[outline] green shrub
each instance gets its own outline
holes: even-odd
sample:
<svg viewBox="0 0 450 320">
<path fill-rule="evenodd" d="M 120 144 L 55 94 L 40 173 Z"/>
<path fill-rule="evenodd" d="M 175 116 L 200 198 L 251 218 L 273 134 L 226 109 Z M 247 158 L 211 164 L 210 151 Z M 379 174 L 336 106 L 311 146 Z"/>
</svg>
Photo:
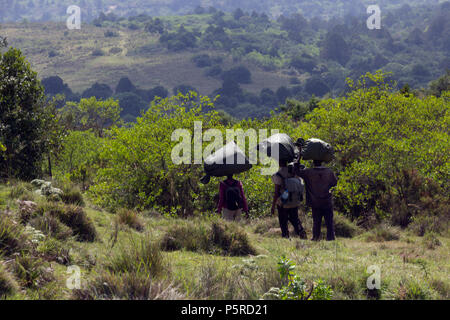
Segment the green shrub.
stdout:
<svg viewBox="0 0 450 320">
<path fill-rule="evenodd" d="M 450 285 L 448 282 L 438 279 L 433 279 L 430 281 L 430 285 L 432 289 L 433 289 L 440 294 L 441 298 L 445 300 L 449 300 L 450 298 Z"/>
<path fill-rule="evenodd" d="M 425 247 L 429 249 L 434 250 L 436 247 L 441 246 L 441 243 L 439 239 L 435 233 L 433 232 L 427 232 L 423 238 L 423 243 Z"/>
<path fill-rule="evenodd" d="M 29 222 L 31 226 L 43 232 L 45 235 L 53 237 L 59 240 L 64 240 L 72 236 L 72 229 L 60 222 L 57 217 L 47 214 L 42 215 L 44 216 L 38 216 L 34 218 Z"/>
<path fill-rule="evenodd" d="M 29 254 L 22 253 L 16 257 L 13 266 L 13 271 L 20 283 L 24 286 L 32 288 L 32 287 L 37 288 L 49 282 L 54 280 L 53 273 L 46 268 L 43 261 L 39 258 L 33 256 Z"/>
<path fill-rule="evenodd" d="M 13 186 L 10 191 L 9 195 L 8 195 L 10 199 L 16 199 L 28 201 L 33 201 L 34 199 L 33 186 L 29 183 L 23 182 L 19 182 Z"/>
<path fill-rule="evenodd" d="M 361 230 L 351 221 L 347 218 L 340 214 L 334 214 L 334 227 L 335 235 L 338 237 L 351 238 L 357 235 Z"/>
<path fill-rule="evenodd" d="M 16 293 L 19 289 L 19 287 L 16 281 L 11 273 L 7 271 L 3 265 L 4 264 L 0 262 L 0 299 L 12 294 Z"/>
<path fill-rule="evenodd" d="M 5 215 L 0 213 L 0 251 L 8 255 L 27 249 L 27 237 L 22 226 Z"/>
<path fill-rule="evenodd" d="M 154 278 L 166 273 L 169 272 L 167 263 L 164 260 L 161 251 L 159 243 L 151 241 L 149 237 L 140 237 L 139 239 L 131 238 L 129 246 L 121 248 L 117 254 L 113 256 L 107 267 L 111 271 L 117 273 L 141 273 Z"/>
<path fill-rule="evenodd" d="M 39 245 L 36 249 L 37 253 L 43 257 L 47 261 L 55 261 L 59 263 L 64 265 L 68 265 L 72 262 L 72 258 L 70 254 L 70 250 L 64 245 L 60 242 L 55 239 L 51 238 L 47 238 L 39 244 Z"/>
<path fill-rule="evenodd" d="M 62 189 L 63 193 L 61 196 L 61 200 L 66 204 L 70 204 L 80 206 L 84 206 L 85 204 L 80 189 L 76 187 L 65 185 Z"/>
<path fill-rule="evenodd" d="M 57 203 L 45 203 L 38 206 L 37 213 L 42 216 L 46 214 L 51 217 L 55 217 L 61 222 L 70 228 L 75 236 L 76 236 L 78 241 L 86 241 L 90 242 L 96 240 L 97 234 L 94 224 L 81 207 L 70 205 L 65 206 Z"/>
<path fill-rule="evenodd" d="M 375 228 L 367 233 L 366 237 L 366 241 L 371 242 L 381 242 L 388 241 L 399 240 L 400 236 L 399 235 L 399 231 L 393 227 L 386 225 L 380 225 Z"/>
<path fill-rule="evenodd" d="M 155 280 L 145 274 L 139 273 L 122 273 L 120 274 L 104 272 L 82 289 L 74 290 L 73 295 L 73 299 L 86 300 L 99 300 L 97 299 L 112 300 L 120 299 L 127 300 L 179 300 L 184 298 L 184 295 L 179 292 L 171 283 L 165 280 Z"/>
<path fill-rule="evenodd" d="M 117 213 L 117 221 L 121 224 L 126 225 L 138 231 L 143 231 L 144 227 L 144 223 L 143 222 L 136 212 L 132 210 L 121 208 Z"/>
<path fill-rule="evenodd" d="M 396 295 L 396 299 L 401 300 L 427 300 L 432 298 L 430 291 L 426 288 L 425 288 L 417 282 L 413 280 L 405 281 L 407 280 L 401 280 L 397 289 Z"/>
<path fill-rule="evenodd" d="M 233 224 L 229 224 L 224 222 L 212 222 L 210 227 L 201 223 L 197 223 L 193 221 L 188 221 L 171 226 L 165 235 L 162 240 L 162 248 L 165 250 L 179 250 L 183 248 L 190 251 L 201 251 L 211 253 L 216 253 L 233 256 L 253 255 L 257 252 L 251 244 L 245 231 Z"/>
</svg>

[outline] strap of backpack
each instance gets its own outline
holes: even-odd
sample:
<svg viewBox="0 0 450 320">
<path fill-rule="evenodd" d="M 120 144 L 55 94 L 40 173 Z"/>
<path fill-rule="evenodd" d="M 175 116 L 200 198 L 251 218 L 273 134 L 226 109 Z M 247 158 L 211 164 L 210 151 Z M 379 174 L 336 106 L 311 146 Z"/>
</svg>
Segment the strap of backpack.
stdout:
<svg viewBox="0 0 450 320">
<path fill-rule="evenodd" d="M 281 174 L 280 172 L 277 172 L 276 175 L 281 178 L 282 182 L 282 186 L 285 187 L 285 179 Z"/>
</svg>

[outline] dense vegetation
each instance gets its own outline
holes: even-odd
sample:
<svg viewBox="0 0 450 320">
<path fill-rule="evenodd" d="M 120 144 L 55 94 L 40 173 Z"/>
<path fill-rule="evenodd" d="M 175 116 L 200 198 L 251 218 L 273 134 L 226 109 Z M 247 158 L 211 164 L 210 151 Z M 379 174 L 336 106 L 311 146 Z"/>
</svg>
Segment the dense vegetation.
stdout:
<svg viewBox="0 0 450 320">
<path fill-rule="evenodd" d="M 391 74 L 389 79 L 397 81 L 397 88 L 407 85 L 413 89 L 425 88 L 429 81 L 438 78 L 449 66 L 450 24 L 446 18 L 450 9 L 449 2 L 438 4 L 428 3 L 421 5 L 405 5 L 396 9 L 383 10 L 381 30 L 369 30 L 366 25 L 367 14 L 363 12 L 337 16 L 331 19 L 288 13 L 272 20 L 265 14 L 241 10 L 225 13 L 221 11 L 198 11 L 195 15 L 154 17 L 141 15 L 125 18 L 110 14 L 102 14 L 91 23 L 104 31 L 105 38 L 121 40 L 123 32 L 137 32 L 147 34 L 150 38 L 142 41 L 125 54 L 131 57 L 159 57 L 165 54 L 185 54 L 198 68 L 190 83 L 172 83 L 172 89 L 161 86 L 151 87 L 146 83 L 133 84 L 127 77 L 117 78 L 114 82 L 119 84 L 116 90 L 103 83 L 96 83 L 79 94 L 74 94 L 60 78 L 57 82 L 53 76 L 43 81 L 48 94 L 62 93 L 70 100 L 94 96 L 105 99 L 114 95 L 120 102 L 124 119 L 130 121 L 140 114 L 140 110 L 146 110 L 150 102 L 157 96 L 164 98 L 170 93 L 197 91 L 200 80 L 208 79 L 222 83 L 214 90 L 202 93 L 213 98 L 220 95 L 215 105 L 237 118 L 269 116 L 271 111 L 284 104 L 287 97 L 307 101 L 313 96 L 342 96 L 347 90 L 345 79 L 349 77 L 355 80 L 366 72 L 374 72 L 380 69 Z M 269 73 L 282 75 L 289 80 L 286 84 L 264 88 L 264 80 L 255 88 L 253 84 L 257 69 Z M 117 47 L 107 50 L 97 46 L 92 52 L 93 57 L 114 57 L 117 53 L 113 49 L 124 50 Z M 49 60 L 58 59 L 58 52 L 55 57 Z"/>
<path fill-rule="evenodd" d="M 448 23 L 439 16 L 448 10 L 448 3 L 426 9 L 394 10 L 391 27 L 372 34 L 359 26 L 361 20 L 319 19 L 282 16 L 275 22 L 264 15 L 236 10 L 230 14 L 197 11 L 193 16 L 152 18 L 142 15 L 123 19 L 103 14 L 95 22 L 109 39 L 130 28 L 146 34 L 157 34 L 151 47 L 168 54 L 189 54 L 189 62 L 223 85 L 208 95 L 200 94 L 195 83 L 180 83 L 172 87 L 135 85 L 127 76 L 120 76 L 113 86 L 97 81 L 83 92 L 75 93 L 59 75 L 40 79 L 20 50 L 0 43 L 0 298 L 17 299 L 380 299 L 449 299 L 450 291 L 448 275 L 450 203 L 449 198 L 450 71 L 443 71 L 448 60 Z M 201 164 L 174 164 L 173 157 L 179 142 L 172 133 L 181 128 L 189 150 L 184 156 L 192 160 L 197 140 L 194 131 L 199 122 L 204 135 L 201 151 L 211 147 L 207 129 L 215 128 L 226 137 L 226 129 L 280 130 L 294 138 L 318 137 L 332 144 L 337 154 L 330 165 L 340 181 L 333 191 L 337 241 L 330 243 L 280 239 L 277 219 L 269 215 L 273 188 L 271 176 L 261 174 L 267 163 L 259 163 L 250 170 L 237 176 L 243 183 L 250 210 L 249 217 L 240 223 L 225 222 L 216 215 L 217 178 L 206 185 L 199 183 L 204 170 Z M 272 72 L 292 72 L 292 85 L 275 89 L 261 88 L 259 95 L 246 90 L 256 78 L 252 62 Z M 399 17 L 404 13 L 418 20 L 425 31 L 412 45 L 404 36 L 411 27 Z M 382 288 L 369 290 L 366 284 L 369 265 L 382 266 Z M 80 267 L 83 283 L 74 291 L 66 285 L 68 266 Z M 301 219 L 308 233 L 313 225 L 309 207 L 300 207 Z M 235 142 L 248 154 L 253 151 L 250 139 Z M 402 64 L 394 74 L 378 71 Z M 104 52 L 99 49 L 94 56 L 101 57 Z"/>
<path fill-rule="evenodd" d="M 316 16 L 330 17 L 337 14 L 358 13 L 365 12 L 366 6 L 372 4 L 369 0 L 307 1 L 281 0 L 274 1 L 270 0 L 248 0 L 244 2 L 232 0 L 221 1 L 217 0 L 206 1 L 198 0 L 175 0 L 171 1 L 149 0 L 138 0 L 131 3 L 115 0 L 83 0 L 77 3 L 82 9 L 82 14 L 89 22 L 101 13 L 110 11 L 119 16 L 131 16 L 140 14 L 161 15 L 177 15 L 191 13 L 202 13 L 218 9 L 226 11 L 232 11 L 240 8 L 260 13 L 265 12 L 275 16 L 301 10 L 303 14 L 311 17 Z M 9 9 L 0 11 L 0 21 L 18 21 L 24 19 L 35 21 L 62 20 L 65 16 L 67 7 L 74 4 L 68 0 L 53 1 L 49 0 L 1 0 L 0 6 Z M 397 1 L 381 0 L 377 2 L 382 7 L 387 9 L 398 8 L 407 3 L 415 5 L 423 2 L 419 0 L 403 0 Z M 438 0 L 430 2 L 438 3 Z"/>
</svg>

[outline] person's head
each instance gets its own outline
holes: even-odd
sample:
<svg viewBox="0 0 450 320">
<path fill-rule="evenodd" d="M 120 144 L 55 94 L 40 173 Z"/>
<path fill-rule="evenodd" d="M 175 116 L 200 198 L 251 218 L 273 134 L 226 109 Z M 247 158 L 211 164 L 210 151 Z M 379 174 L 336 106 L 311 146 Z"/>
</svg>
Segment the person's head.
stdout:
<svg viewBox="0 0 450 320">
<path fill-rule="evenodd" d="M 280 159 L 279 162 L 279 167 L 287 167 L 288 163 L 289 162 L 283 159 Z"/>
<path fill-rule="evenodd" d="M 227 179 L 233 179 L 233 175 L 231 174 L 229 175 L 227 175 Z"/>
<path fill-rule="evenodd" d="M 313 163 L 315 167 L 318 167 L 322 165 L 322 161 L 318 160 L 314 160 Z"/>
</svg>

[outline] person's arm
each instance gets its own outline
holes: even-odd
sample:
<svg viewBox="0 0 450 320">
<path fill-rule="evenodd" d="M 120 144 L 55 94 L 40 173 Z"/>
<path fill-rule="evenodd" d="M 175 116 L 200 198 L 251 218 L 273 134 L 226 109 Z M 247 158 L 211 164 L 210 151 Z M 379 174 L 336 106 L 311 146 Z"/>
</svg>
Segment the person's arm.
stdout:
<svg viewBox="0 0 450 320">
<path fill-rule="evenodd" d="M 224 184 L 220 183 L 219 188 L 219 198 L 217 210 L 219 214 L 221 213 L 222 209 L 224 206 L 224 194 L 225 190 L 223 185 Z"/>
<path fill-rule="evenodd" d="M 331 179 L 330 188 L 331 188 L 337 185 L 337 179 L 335 174 L 330 169 L 331 173 Z"/>
<path fill-rule="evenodd" d="M 274 215 L 275 211 L 275 207 L 278 199 L 279 198 L 280 190 L 280 185 L 276 184 L 275 183 L 273 199 L 271 210 L 271 214 Z"/>
<path fill-rule="evenodd" d="M 240 188 L 241 197 L 243 201 L 243 211 L 247 213 L 248 213 L 249 209 L 248 211 L 248 206 L 246 198 L 244 193 L 243 186 L 242 182 L 239 181 L 239 190 Z"/>
</svg>

